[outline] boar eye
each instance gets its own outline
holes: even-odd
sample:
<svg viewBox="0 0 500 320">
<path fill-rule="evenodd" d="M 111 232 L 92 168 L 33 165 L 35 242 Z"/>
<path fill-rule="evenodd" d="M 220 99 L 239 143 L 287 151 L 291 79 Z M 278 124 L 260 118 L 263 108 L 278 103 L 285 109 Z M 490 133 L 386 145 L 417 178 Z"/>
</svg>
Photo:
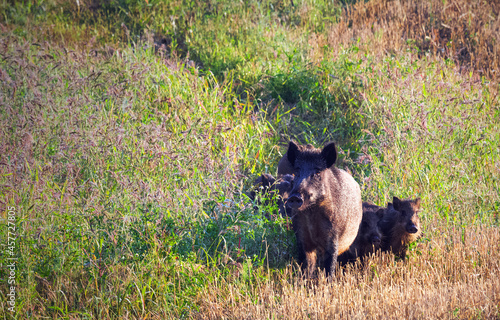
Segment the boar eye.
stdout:
<svg viewBox="0 0 500 320">
<path fill-rule="evenodd" d="M 311 177 L 315 178 L 319 178 L 320 176 L 321 171 L 317 169 L 315 169 L 313 173 L 312 172 Z"/>
</svg>

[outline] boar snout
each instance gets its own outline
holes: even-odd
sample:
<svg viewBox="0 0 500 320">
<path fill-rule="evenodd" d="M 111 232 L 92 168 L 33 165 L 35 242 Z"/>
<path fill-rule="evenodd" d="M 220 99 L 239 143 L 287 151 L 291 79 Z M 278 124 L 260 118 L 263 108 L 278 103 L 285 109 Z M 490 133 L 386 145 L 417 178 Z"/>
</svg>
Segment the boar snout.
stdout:
<svg viewBox="0 0 500 320">
<path fill-rule="evenodd" d="M 377 245 L 381 243 L 381 238 L 377 235 L 373 235 L 371 239 L 371 241 L 373 245 Z"/>
<path fill-rule="evenodd" d="M 418 231 L 418 230 L 417 226 L 413 223 L 409 223 L 406 227 L 406 231 L 409 233 L 417 233 Z"/>
<path fill-rule="evenodd" d="M 294 193 L 290 195 L 287 201 L 287 206 L 292 209 L 297 209 L 301 207 L 303 203 L 303 201 L 302 196 L 298 193 Z"/>
</svg>

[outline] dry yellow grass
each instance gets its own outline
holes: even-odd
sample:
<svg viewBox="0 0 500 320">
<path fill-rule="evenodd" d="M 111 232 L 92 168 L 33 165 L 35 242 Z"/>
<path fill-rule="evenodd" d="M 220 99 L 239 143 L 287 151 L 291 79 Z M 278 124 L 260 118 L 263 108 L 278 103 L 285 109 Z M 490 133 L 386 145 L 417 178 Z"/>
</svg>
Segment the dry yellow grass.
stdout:
<svg viewBox="0 0 500 320">
<path fill-rule="evenodd" d="M 440 0 L 420 1 L 396 1 L 374 0 L 369 2 L 360 1 L 345 10 L 338 24 L 333 25 L 329 33 L 327 43 L 329 47 L 336 48 L 358 42 L 363 46 L 367 46 L 371 52 L 378 52 L 383 54 L 406 50 L 408 42 L 419 49 L 419 56 L 427 52 L 453 60 L 463 69 L 476 71 L 480 74 L 495 79 L 499 78 L 500 58 L 500 3 L 496 1 L 472 1 L 462 0 L 444 1 Z"/>
<path fill-rule="evenodd" d="M 239 287 L 240 281 L 236 276 L 232 279 L 218 279 L 199 295 L 201 308 L 199 318 L 218 319 L 412 319 L 467 319 L 476 318 L 495 319 L 500 317 L 500 232 L 499 228 L 479 227 L 464 231 L 448 230 L 443 225 L 433 230 L 434 237 L 428 242 L 419 244 L 406 262 L 393 260 L 393 256 L 383 254 L 375 256 L 364 266 L 349 266 L 330 284 L 323 279 L 307 284 L 292 272 L 294 268 L 289 267 L 281 273 L 272 281 L 263 281 L 254 287 L 251 294 L 242 293 Z"/>
</svg>

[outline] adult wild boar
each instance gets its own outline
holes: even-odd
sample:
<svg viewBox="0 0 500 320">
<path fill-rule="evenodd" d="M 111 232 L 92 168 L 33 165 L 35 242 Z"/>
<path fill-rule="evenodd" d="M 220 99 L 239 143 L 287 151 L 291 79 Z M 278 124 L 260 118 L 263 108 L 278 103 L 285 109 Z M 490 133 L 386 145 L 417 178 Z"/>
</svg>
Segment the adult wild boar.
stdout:
<svg viewBox="0 0 500 320">
<path fill-rule="evenodd" d="M 301 147 L 291 141 L 285 155 L 293 172 L 284 172 L 278 168 L 278 175 L 293 173 L 294 177 L 293 186 L 286 203 L 288 207 L 292 209 L 292 223 L 296 235 L 299 255 L 298 259 L 307 277 L 312 277 L 317 266 L 318 256 L 322 256 L 325 270 L 327 275 L 334 273 L 338 255 L 347 250 L 356 237 L 362 216 L 362 205 L 360 188 L 357 182 L 346 172 L 334 166 L 337 158 L 337 151 L 334 143 L 327 144 L 322 150 L 311 147 Z"/>
</svg>

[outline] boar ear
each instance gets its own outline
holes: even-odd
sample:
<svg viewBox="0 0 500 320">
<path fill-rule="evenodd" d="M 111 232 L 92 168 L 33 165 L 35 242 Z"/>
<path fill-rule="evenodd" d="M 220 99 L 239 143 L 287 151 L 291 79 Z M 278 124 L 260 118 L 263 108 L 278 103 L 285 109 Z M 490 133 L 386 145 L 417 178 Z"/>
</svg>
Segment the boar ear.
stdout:
<svg viewBox="0 0 500 320">
<path fill-rule="evenodd" d="M 399 211 L 401 203 L 401 200 L 395 196 L 393 198 L 393 202 L 394 208 L 398 211 Z"/>
<path fill-rule="evenodd" d="M 292 140 L 291 142 L 290 140 L 289 145 L 287 152 L 287 156 L 288 160 L 292 166 L 294 166 L 298 151 L 298 146 Z"/>
<path fill-rule="evenodd" d="M 419 209 L 421 206 L 421 198 L 417 198 L 416 200 L 415 198 L 415 204 Z"/>
<path fill-rule="evenodd" d="M 332 142 L 325 146 L 321 152 L 321 156 L 325 159 L 327 168 L 331 167 L 336 161 L 337 155 L 335 144 Z"/>
<path fill-rule="evenodd" d="M 270 186 L 275 183 L 276 180 L 272 175 L 268 174 L 263 174 L 261 175 L 262 179 L 262 183 L 267 186 Z"/>
</svg>

